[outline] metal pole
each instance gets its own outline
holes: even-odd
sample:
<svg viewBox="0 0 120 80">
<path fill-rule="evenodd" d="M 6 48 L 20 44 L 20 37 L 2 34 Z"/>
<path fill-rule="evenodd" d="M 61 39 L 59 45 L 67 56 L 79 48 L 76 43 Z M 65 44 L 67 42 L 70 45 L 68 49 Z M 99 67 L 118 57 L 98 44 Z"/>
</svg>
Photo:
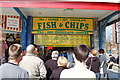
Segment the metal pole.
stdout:
<svg viewBox="0 0 120 80">
<path fill-rule="evenodd" d="M 20 17 L 22 20 L 22 32 L 20 34 L 20 43 L 22 46 L 24 51 L 26 49 L 27 45 L 27 37 L 25 36 L 27 36 L 26 32 L 27 22 L 26 18 L 22 12 L 21 12 L 19 8 L 13 8 L 20 16 Z"/>
<path fill-rule="evenodd" d="M 31 27 L 32 23 L 31 22 L 32 17 L 30 16 L 28 16 L 27 19 L 27 28 L 26 32 L 27 36 L 26 35 L 27 39 L 27 46 L 31 44 L 32 42 L 32 38 L 31 29 L 32 25 Z"/>
<path fill-rule="evenodd" d="M 119 67 L 120 65 L 120 44 L 118 44 L 118 49 L 119 61 Z"/>
<path fill-rule="evenodd" d="M 119 54 L 118 52 L 119 58 L 119 66 L 120 68 L 120 43 L 119 42 L 118 47 L 119 51 L 118 49 Z M 120 69 L 119 67 L 118 69 L 118 73 L 120 73 Z M 119 80 L 120 80 L 120 74 L 118 74 L 118 76 Z"/>
</svg>

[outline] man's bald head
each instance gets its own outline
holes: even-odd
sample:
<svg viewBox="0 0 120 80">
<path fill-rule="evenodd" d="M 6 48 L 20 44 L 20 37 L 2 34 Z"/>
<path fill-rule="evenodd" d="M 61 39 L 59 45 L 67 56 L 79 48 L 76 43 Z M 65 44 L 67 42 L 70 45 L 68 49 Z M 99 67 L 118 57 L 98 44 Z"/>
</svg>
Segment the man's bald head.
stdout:
<svg viewBox="0 0 120 80">
<path fill-rule="evenodd" d="M 35 46 L 33 45 L 28 45 L 26 51 L 28 52 L 26 53 L 31 53 L 35 51 Z"/>
</svg>

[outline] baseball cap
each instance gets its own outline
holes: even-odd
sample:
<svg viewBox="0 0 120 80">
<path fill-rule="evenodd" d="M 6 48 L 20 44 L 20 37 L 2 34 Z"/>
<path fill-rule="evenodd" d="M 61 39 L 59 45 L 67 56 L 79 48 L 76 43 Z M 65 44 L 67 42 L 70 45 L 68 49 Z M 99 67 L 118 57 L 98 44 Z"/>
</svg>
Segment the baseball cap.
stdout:
<svg viewBox="0 0 120 80">
<path fill-rule="evenodd" d="M 51 57 L 58 57 L 59 53 L 58 51 L 53 51 Z"/>
</svg>

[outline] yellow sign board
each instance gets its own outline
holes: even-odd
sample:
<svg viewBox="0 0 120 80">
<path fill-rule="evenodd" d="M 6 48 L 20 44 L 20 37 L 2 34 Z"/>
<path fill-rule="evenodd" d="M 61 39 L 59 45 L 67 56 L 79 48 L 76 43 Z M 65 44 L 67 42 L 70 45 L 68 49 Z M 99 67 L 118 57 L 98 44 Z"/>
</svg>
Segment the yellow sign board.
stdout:
<svg viewBox="0 0 120 80">
<path fill-rule="evenodd" d="M 74 47 L 78 45 L 79 44 L 85 44 L 89 46 L 90 48 L 90 35 L 35 35 L 34 38 L 34 43 L 38 45 L 44 45 L 45 47 L 49 46 L 58 47 Z"/>
<path fill-rule="evenodd" d="M 32 33 L 47 34 L 94 34 L 92 33 L 94 24 L 93 25 L 93 21 L 94 23 L 93 18 L 82 18 L 76 17 L 78 18 L 72 17 L 33 17 L 33 22 Z"/>
</svg>

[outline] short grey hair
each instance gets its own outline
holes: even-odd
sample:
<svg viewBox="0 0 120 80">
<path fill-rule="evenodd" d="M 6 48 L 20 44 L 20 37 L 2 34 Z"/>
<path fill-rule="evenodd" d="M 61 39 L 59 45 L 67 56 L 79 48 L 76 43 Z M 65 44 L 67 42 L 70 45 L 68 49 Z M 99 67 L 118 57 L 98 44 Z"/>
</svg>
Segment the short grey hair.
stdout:
<svg viewBox="0 0 120 80">
<path fill-rule="evenodd" d="M 27 53 L 33 53 L 31 52 L 35 51 L 35 46 L 31 44 L 29 45 L 28 45 L 26 49 Z"/>
</svg>

